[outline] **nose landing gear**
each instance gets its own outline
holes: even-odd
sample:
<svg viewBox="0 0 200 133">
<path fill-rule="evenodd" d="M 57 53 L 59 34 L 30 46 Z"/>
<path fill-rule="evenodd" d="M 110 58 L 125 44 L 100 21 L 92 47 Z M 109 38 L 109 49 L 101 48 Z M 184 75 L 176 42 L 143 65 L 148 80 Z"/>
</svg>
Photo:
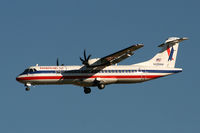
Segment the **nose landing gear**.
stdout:
<svg viewBox="0 0 200 133">
<path fill-rule="evenodd" d="M 26 83 L 25 86 L 26 88 L 25 89 L 26 91 L 30 91 L 30 88 L 31 84 L 30 83 Z"/>
<path fill-rule="evenodd" d="M 26 91 L 30 91 L 30 88 L 28 87 L 25 88 Z"/>
</svg>

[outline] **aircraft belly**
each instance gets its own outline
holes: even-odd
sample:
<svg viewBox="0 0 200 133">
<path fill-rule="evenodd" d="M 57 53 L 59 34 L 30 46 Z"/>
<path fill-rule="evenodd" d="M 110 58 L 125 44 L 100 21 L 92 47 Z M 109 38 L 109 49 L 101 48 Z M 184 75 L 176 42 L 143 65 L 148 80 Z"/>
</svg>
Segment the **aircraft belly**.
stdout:
<svg viewBox="0 0 200 133">
<path fill-rule="evenodd" d="M 137 83 L 145 81 L 140 78 L 120 78 L 122 79 L 118 79 L 117 83 Z"/>
<path fill-rule="evenodd" d="M 66 80 L 62 80 L 52 79 L 45 79 L 41 80 L 37 80 L 31 81 L 29 82 L 35 85 L 44 84 L 70 84 L 74 81 L 72 80 L 68 80 L 70 79 Z M 27 80 L 27 82 L 28 82 L 28 81 Z"/>
<path fill-rule="evenodd" d="M 107 85 L 105 84 L 112 84 L 117 82 L 117 79 L 115 78 L 105 78 L 101 76 L 97 75 L 95 76 L 93 78 L 93 76 L 86 78 L 82 79 L 78 79 L 74 80 L 72 84 L 76 84 L 75 85 L 88 87 L 93 86 L 97 86 L 98 84 L 98 83 Z"/>
</svg>

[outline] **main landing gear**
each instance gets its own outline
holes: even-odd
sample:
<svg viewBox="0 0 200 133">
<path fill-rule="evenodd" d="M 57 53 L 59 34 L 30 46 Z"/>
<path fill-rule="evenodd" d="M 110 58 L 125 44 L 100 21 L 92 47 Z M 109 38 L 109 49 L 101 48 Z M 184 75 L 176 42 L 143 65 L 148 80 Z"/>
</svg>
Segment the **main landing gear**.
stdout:
<svg viewBox="0 0 200 133">
<path fill-rule="evenodd" d="M 91 93 L 91 89 L 87 87 L 84 87 L 84 93 L 87 94 Z"/>
<path fill-rule="evenodd" d="M 91 89 L 88 87 L 84 87 L 84 93 L 87 94 L 91 93 Z M 105 88 L 105 85 L 104 84 L 100 84 L 96 86 L 101 90 Z"/>
<path fill-rule="evenodd" d="M 103 84 L 99 84 L 98 87 L 100 90 L 101 90 L 105 88 L 105 85 Z"/>
</svg>

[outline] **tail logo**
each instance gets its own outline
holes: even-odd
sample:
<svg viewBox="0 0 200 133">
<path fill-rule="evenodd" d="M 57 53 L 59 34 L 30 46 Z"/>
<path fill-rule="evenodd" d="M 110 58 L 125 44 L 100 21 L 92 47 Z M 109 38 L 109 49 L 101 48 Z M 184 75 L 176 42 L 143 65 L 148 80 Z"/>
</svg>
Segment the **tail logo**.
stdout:
<svg viewBox="0 0 200 133">
<path fill-rule="evenodd" d="M 169 46 L 168 44 L 167 48 L 167 52 L 169 57 L 168 60 L 169 61 L 175 60 L 173 58 L 174 49 L 172 45 L 171 51 Z"/>
</svg>

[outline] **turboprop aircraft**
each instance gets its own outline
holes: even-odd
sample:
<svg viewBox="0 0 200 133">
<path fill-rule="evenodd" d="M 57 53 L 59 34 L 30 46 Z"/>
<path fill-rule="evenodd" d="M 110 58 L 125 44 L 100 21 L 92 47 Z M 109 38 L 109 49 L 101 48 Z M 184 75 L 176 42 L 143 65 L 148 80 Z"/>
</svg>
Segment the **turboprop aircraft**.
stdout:
<svg viewBox="0 0 200 133">
<path fill-rule="evenodd" d="M 143 44 L 136 44 L 112 54 L 109 55 L 102 58 L 98 58 L 90 59 L 91 55 L 87 56 L 84 49 L 84 58 L 80 58 L 82 65 L 76 66 L 60 66 L 57 59 L 57 66 L 40 66 L 37 64 L 36 66 L 32 66 L 27 69 L 15 79 L 26 86 L 26 91 L 30 91 L 30 86 L 34 85 L 71 84 L 83 87 L 85 94 L 89 94 L 91 91 L 90 87 L 97 87 L 102 90 L 106 85 L 113 84 L 121 84 L 134 83 L 138 83 L 170 75 L 182 72 L 182 68 L 175 68 L 175 64 L 179 45 L 179 42 L 189 39 L 185 37 L 181 38 L 175 37 L 170 37 L 163 43 L 158 46 L 162 50 L 158 53 L 151 59 L 147 61 L 135 64 L 129 65 L 116 65 L 120 62 L 134 54 L 134 52 L 144 46 Z"/>
</svg>

